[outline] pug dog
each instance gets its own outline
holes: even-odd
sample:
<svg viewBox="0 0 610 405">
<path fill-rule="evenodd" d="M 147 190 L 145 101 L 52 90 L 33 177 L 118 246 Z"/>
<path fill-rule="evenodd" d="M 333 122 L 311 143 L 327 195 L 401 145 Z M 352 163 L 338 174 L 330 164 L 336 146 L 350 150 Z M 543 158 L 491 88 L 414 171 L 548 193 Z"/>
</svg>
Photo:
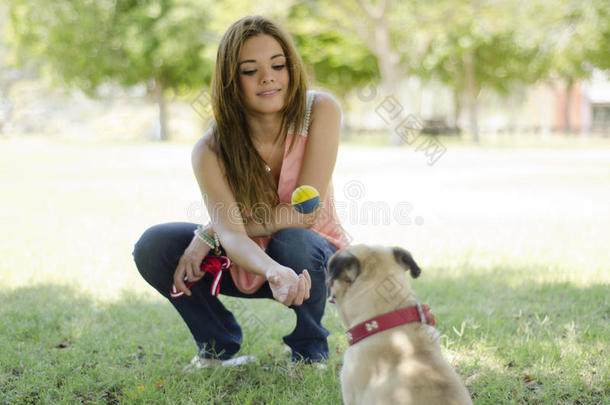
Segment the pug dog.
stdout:
<svg viewBox="0 0 610 405">
<path fill-rule="evenodd" d="M 348 330 L 347 336 L 351 346 L 345 351 L 340 377 L 343 399 L 345 405 L 395 405 L 472 404 L 471 397 L 455 371 L 442 357 L 439 342 L 439 332 L 433 327 L 434 319 L 427 307 L 420 304 L 411 290 L 406 271 L 415 279 L 422 272 L 406 249 L 361 245 L 351 245 L 335 253 L 328 262 L 328 281 L 332 301 L 336 304 L 343 324 Z"/>
</svg>

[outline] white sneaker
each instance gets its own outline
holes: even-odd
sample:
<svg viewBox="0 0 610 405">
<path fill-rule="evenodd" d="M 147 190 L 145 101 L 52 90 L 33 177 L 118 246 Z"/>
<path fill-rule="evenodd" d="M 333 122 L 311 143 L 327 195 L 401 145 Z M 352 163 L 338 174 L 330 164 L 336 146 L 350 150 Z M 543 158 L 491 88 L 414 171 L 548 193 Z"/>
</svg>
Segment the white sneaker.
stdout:
<svg viewBox="0 0 610 405">
<path fill-rule="evenodd" d="M 242 365 L 244 365 L 250 363 L 255 363 L 259 360 L 254 356 L 248 355 L 243 355 L 245 356 L 241 356 L 234 358 L 222 361 L 221 365 L 227 367 Z"/>
<path fill-rule="evenodd" d="M 223 361 L 221 360 L 205 358 L 201 357 L 197 354 L 191 361 L 188 365 L 183 368 L 182 372 L 189 372 L 200 369 L 209 368 L 217 366 L 229 367 L 243 365 L 248 363 L 257 362 L 257 358 L 253 356 L 247 355 L 241 356 Z"/>
</svg>

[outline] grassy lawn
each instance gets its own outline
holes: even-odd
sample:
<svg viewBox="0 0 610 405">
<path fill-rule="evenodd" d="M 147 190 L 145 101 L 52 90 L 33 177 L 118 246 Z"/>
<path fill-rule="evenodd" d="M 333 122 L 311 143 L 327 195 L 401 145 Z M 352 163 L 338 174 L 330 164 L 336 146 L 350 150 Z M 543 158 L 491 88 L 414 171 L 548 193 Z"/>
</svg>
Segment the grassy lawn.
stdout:
<svg viewBox="0 0 610 405">
<path fill-rule="evenodd" d="M 0 404 L 71 403 L 252 404 L 341 404 L 338 372 L 347 343 L 336 310 L 329 305 L 323 322 L 331 332 L 329 369 L 322 371 L 303 365 L 287 374 L 288 361 L 281 338 L 292 330 L 295 320 L 291 311 L 272 301 L 222 298 L 245 328 L 241 354 L 256 354 L 262 365 L 206 370 L 192 374 L 179 373 L 195 354 L 196 346 L 176 311 L 139 277 L 131 256 L 133 245 L 147 227 L 166 221 L 207 221 L 190 167 L 190 144 L 63 142 L 33 138 L 0 140 L 0 316 Z M 335 176 L 335 196 L 340 217 L 354 242 L 402 246 L 411 251 L 424 271 L 411 285 L 422 301 L 430 306 L 436 317 L 444 356 L 455 367 L 478 404 L 606 404 L 610 402 L 610 141 L 562 139 L 557 142 L 540 139 L 518 140 L 515 148 L 506 138 L 477 145 L 446 139 L 446 153 L 431 167 L 424 153 L 412 147 L 388 148 L 350 141 L 341 148 Z"/>
</svg>

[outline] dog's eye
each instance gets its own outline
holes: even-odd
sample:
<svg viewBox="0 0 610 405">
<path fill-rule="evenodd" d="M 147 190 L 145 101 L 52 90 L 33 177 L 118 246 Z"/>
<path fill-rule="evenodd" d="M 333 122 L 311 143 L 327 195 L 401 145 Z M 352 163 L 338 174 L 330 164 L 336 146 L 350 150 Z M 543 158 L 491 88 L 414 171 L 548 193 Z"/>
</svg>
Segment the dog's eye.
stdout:
<svg viewBox="0 0 610 405">
<path fill-rule="evenodd" d="M 333 258 L 329 264 L 329 277 L 332 279 L 340 279 L 343 281 L 350 283 L 356 279 L 360 273 L 360 263 L 357 258 L 348 252 L 344 252 Z"/>
</svg>

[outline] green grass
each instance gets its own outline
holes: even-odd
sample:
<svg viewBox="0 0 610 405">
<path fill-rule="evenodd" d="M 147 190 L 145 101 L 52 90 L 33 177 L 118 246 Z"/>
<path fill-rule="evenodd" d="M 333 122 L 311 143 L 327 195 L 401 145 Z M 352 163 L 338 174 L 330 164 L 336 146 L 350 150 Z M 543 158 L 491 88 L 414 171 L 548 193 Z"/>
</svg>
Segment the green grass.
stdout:
<svg viewBox="0 0 610 405">
<path fill-rule="evenodd" d="M 195 345 L 175 310 L 140 278 L 131 257 L 132 246 L 147 226 L 168 221 L 206 221 L 199 204 L 200 198 L 190 167 L 190 146 L 182 143 L 159 144 L 62 142 L 35 137 L 0 141 L 0 222 L 3 232 L 0 248 L 0 404 L 71 403 L 252 404 L 337 404 L 341 402 L 338 372 L 347 343 L 335 308 L 329 306 L 323 323 L 331 331 L 329 369 L 322 371 L 299 365 L 291 376 L 285 373 L 289 360 L 280 338 L 293 329 L 293 312 L 269 300 L 222 299 L 244 326 L 243 354 L 255 354 L 265 368 L 253 365 L 232 369 L 203 370 L 190 375 L 179 372 L 195 353 Z M 355 242 L 400 245 L 410 250 L 424 271 L 412 285 L 421 300 L 430 305 L 436 318 L 444 356 L 455 367 L 478 404 L 607 404 L 610 400 L 610 327 L 610 250 L 608 244 L 610 225 L 610 144 L 599 138 L 589 145 L 566 137 L 553 144 L 529 139 L 516 144 L 484 142 L 480 145 L 447 141 L 447 153 L 433 166 L 428 166 L 424 156 L 410 147 L 393 148 L 349 144 L 343 146 L 336 169 L 335 194 L 346 227 Z M 365 215 L 366 202 L 379 209 L 394 208 L 403 201 L 411 204 L 410 218 L 423 217 L 423 225 L 376 221 Z M 350 184 L 362 187 L 361 199 L 351 200 L 345 191 Z"/>
</svg>

